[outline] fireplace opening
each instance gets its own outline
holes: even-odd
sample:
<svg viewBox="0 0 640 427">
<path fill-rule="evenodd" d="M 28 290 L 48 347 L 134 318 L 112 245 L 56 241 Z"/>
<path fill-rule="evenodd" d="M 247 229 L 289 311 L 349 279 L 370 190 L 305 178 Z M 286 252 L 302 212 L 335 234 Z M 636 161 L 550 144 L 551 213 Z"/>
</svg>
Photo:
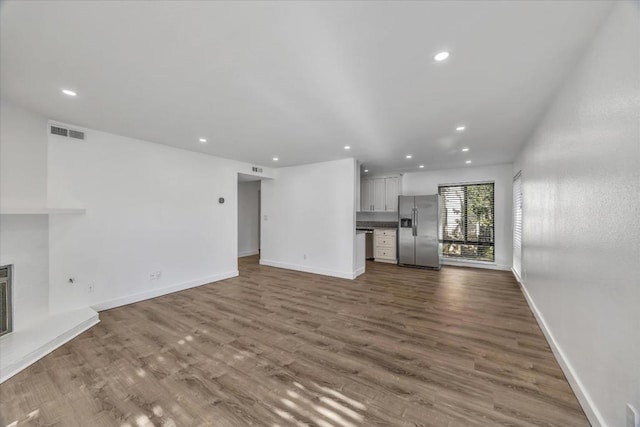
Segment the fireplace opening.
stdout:
<svg viewBox="0 0 640 427">
<path fill-rule="evenodd" d="M 12 332 L 12 265 L 0 267 L 0 337 L 11 332 Z"/>
</svg>

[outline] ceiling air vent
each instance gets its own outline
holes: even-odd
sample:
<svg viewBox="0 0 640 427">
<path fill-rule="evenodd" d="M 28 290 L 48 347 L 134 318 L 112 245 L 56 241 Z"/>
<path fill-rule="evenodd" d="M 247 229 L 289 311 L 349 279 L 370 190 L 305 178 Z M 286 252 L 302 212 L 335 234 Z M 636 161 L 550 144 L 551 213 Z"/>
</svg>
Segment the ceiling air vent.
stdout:
<svg viewBox="0 0 640 427">
<path fill-rule="evenodd" d="M 51 126 L 51 134 L 68 137 L 68 131 L 67 129 L 55 126 Z"/>
<path fill-rule="evenodd" d="M 85 139 L 85 132 L 69 129 L 64 128 L 59 126 L 51 125 L 50 130 L 51 134 L 66 137 L 83 140 Z"/>
</svg>

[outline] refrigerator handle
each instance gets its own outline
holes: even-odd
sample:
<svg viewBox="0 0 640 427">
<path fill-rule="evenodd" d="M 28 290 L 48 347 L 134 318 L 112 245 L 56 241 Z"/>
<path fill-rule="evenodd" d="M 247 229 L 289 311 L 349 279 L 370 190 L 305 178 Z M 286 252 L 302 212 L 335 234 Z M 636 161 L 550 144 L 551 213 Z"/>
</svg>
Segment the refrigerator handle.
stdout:
<svg viewBox="0 0 640 427">
<path fill-rule="evenodd" d="M 417 236 L 417 208 L 413 208 L 412 211 L 412 234 L 413 236 Z"/>
<path fill-rule="evenodd" d="M 418 235 L 418 208 L 413 208 L 413 235 L 416 236 Z"/>
</svg>

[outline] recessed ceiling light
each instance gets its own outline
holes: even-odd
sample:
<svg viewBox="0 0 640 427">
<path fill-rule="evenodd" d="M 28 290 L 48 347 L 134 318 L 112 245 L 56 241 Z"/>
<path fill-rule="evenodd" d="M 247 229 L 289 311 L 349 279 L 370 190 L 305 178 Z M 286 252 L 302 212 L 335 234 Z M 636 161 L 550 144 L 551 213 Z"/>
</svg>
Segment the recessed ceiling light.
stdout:
<svg viewBox="0 0 640 427">
<path fill-rule="evenodd" d="M 461 149 L 463 150 L 460 151 L 464 152 L 468 152 L 469 150 L 469 148 L 465 148 L 467 147 Z"/>
<path fill-rule="evenodd" d="M 345 151 L 346 150 L 350 150 L 351 148 L 351 147 L 347 145 L 348 146 L 344 146 Z"/>
<path fill-rule="evenodd" d="M 435 60 L 440 62 L 446 60 L 450 55 L 451 54 L 447 51 L 443 51 L 438 53 L 434 56 L 434 58 Z"/>
<path fill-rule="evenodd" d="M 370 171 L 367 169 L 364 170 L 365 174 L 366 173 Z"/>
<path fill-rule="evenodd" d="M 411 159 L 412 157 L 411 153 L 410 155 L 409 153 L 407 156 L 406 154 L 406 159 Z"/>
<path fill-rule="evenodd" d="M 273 157 L 272 161 L 273 160 L 275 162 L 276 162 L 280 159 L 277 157 Z"/>
<path fill-rule="evenodd" d="M 456 131 L 463 131 L 467 128 L 464 126 L 458 126 L 457 128 L 456 126 Z"/>
<path fill-rule="evenodd" d="M 77 93 L 74 91 L 67 89 L 63 89 L 61 90 L 63 94 L 74 97 L 77 96 Z"/>
<path fill-rule="evenodd" d="M 419 165 L 419 168 L 424 168 L 424 165 Z"/>
<path fill-rule="evenodd" d="M 472 162 L 471 160 L 468 160 L 464 163 L 469 164 L 473 163 Z"/>
<path fill-rule="evenodd" d="M 199 138 L 199 142 L 202 143 L 206 143 L 207 141 L 207 139 L 205 138 Z"/>
</svg>

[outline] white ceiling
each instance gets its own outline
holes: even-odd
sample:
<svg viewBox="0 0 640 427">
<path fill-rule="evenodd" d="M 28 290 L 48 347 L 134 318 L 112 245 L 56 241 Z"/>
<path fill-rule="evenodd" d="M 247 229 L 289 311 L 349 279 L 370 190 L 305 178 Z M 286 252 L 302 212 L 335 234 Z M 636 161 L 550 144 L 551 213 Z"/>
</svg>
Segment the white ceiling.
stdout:
<svg viewBox="0 0 640 427">
<path fill-rule="evenodd" d="M 463 166 L 468 158 L 476 165 L 511 162 L 563 80 L 589 42 L 611 7 L 611 2 L 585 1 L 317 2 L 205 2 L 14 1 L 2 3 L 0 11 L 0 95 L 55 120 L 262 165 L 285 166 L 353 156 L 363 161 L 372 173 L 417 170 L 419 163 L 433 169 Z M 432 56 L 443 48 L 452 52 L 449 61 L 436 63 Z M 79 95 L 74 99 L 60 94 L 61 88 L 74 89 Z M 454 131 L 459 123 L 468 126 L 464 133 Z M 198 137 L 207 137 L 208 144 L 199 144 Z M 471 147 L 469 153 L 460 153 L 463 146 Z"/>
</svg>

